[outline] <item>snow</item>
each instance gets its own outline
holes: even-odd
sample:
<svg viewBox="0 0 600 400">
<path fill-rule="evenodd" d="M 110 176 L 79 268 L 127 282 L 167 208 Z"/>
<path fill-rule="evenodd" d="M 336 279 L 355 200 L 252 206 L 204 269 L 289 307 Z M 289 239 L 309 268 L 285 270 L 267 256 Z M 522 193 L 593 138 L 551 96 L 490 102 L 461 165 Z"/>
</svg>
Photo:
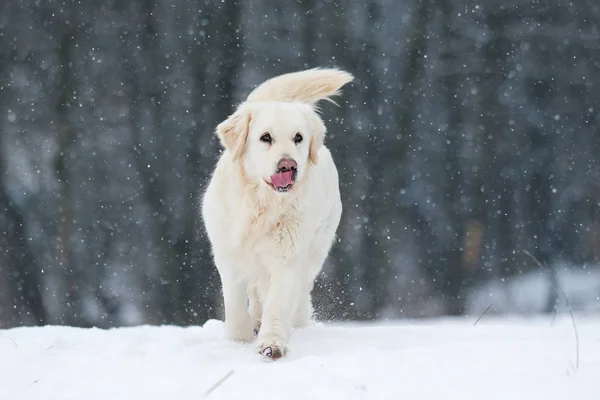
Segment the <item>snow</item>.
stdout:
<svg viewBox="0 0 600 400">
<path fill-rule="evenodd" d="M 593 316 L 576 316 L 580 350 L 580 365 L 576 368 L 575 336 L 570 318 L 563 316 L 543 318 L 491 317 L 486 315 L 474 326 L 475 317 L 363 323 L 320 323 L 294 332 L 289 356 L 276 362 L 263 360 L 256 350 L 256 344 L 240 344 L 225 340 L 223 322 L 211 319 L 203 327 L 147 326 L 124 327 L 105 330 L 94 328 L 86 329 L 60 326 L 22 327 L 0 331 L 0 398 L 15 400 L 42 399 L 46 400 L 191 399 L 375 399 L 545 399 L 600 399 L 600 319 Z M 213 386 L 227 376 L 224 381 L 206 395 Z"/>
<path fill-rule="evenodd" d="M 532 315 L 542 313 L 547 309 L 553 293 L 558 296 L 555 306 L 565 310 L 564 298 L 557 293 L 555 285 L 547 272 L 543 270 L 533 270 L 502 280 L 491 280 L 472 288 L 467 296 L 467 313 L 474 315 L 480 315 L 491 304 L 490 314 L 495 313 L 503 314 L 510 313 L 528 314 Z M 574 310 L 597 314 L 600 310 L 600 266 L 594 265 L 579 267 L 558 264 L 552 266 L 559 286 L 569 300 L 570 305 Z"/>
</svg>

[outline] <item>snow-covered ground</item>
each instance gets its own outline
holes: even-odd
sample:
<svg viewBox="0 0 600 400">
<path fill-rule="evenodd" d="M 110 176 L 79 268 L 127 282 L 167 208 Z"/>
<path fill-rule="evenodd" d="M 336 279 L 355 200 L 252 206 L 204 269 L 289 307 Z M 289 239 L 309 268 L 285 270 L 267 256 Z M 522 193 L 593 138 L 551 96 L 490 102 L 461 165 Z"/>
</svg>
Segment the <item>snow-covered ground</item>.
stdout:
<svg viewBox="0 0 600 400">
<path fill-rule="evenodd" d="M 396 399 L 400 400 L 435 399 L 491 399 L 600 400 L 600 316 L 576 316 L 580 351 L 580 364 L 577 370 L 574 332 L 569 317 L 524 319 L 484 316 L 475 327 L 473 318 L 386 322 L 363 324 L 320 324 L 295 332 L 288 357 L 275 362 L 264 361 L 252 345 L 235 344 L 224 339 L 224 328 L 221 321 L 211 320 L 203 327 L 143 326 L 105 330 L 62 327 L 18 328 L 0 331 L 0 399 L 5 400 L 115 400 L 256 399 Z M 223 377 L 227 378 L 210 392 Z"/>
<path fill-rule="evenodd" d="M 525 273 L 512 276 L 501 280 L 493 279 L 472 289 L 467 296 L 467 312 L 474 315 L 480 315 L 490 304 L 494 304 L 487 315 L 514 313 L 529 315 L 541 313 L 548 309 L 548 304 L 552 305 L 552 295 L 558 296 L 555 306 L 560 310 L 566 310 L 564 297 L 557 293 L 555 285 L 546 270 L 540 268 Z M 551 266 L 556 275 L 556 279 L 560 288 L 568 299 L 573 310 L 582 312 L 599 314 L 600 310 L 600 265 L 591 265 L 575 266 L 567 264 L 557 263 Z"/>
</svg>

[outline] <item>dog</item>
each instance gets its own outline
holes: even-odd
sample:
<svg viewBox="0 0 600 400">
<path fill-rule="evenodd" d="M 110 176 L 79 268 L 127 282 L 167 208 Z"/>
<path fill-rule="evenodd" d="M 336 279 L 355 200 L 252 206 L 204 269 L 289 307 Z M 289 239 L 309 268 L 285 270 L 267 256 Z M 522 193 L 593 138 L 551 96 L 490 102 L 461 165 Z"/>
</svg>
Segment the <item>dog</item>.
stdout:
<svg viewBox="0 0 600 400">
<path fill-rule="evenodd" d="M 227 338 L 239 342 L 252 342 L 257 336 L 259 353 L 272 361 L 287 355 L 292 329 L 305 327 L 313 321 L 312 288 L 334 242 L 342 211 L 338 172 L 330 152 L 324 144 L 326 129 L 317 102 L 339 95 L 342 87 L 355 79 L 350 73 L 336 68 L 315 68 L 279 75 L 267 80 L 254 89 L 227 119 L 218 124 L 215 131 L 223 148 L 201 200 L 201 215 L 210 244 L 212 257 L 221 280 Z"/>
</svg>

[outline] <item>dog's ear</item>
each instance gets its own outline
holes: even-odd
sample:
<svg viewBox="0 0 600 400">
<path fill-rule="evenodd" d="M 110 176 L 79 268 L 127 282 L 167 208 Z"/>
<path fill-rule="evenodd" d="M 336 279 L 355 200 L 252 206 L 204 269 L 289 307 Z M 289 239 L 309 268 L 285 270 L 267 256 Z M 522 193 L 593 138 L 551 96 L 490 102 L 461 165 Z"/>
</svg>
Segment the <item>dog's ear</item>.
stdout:
<svg viewBox="0 0 600 400">
<path fill-rule="evenodd" d="M 216 132 L 223 146 L 232 153 L 232 160 L 234 161 L 240 157 L 245 147 L 249 130 L 251 119 L 251 113 L 246 108 L 240 107 L 229 117 L 218 125 L 216 129 Z"/>
<path fill-rule="evenodd" d="M 309 147 L 309 158 L 313 165 L 318 165 L 318 153 L 320 149 L 323 145 L 326 131 L 326 128 L 321 118 L 313 111 L 311 111 L 309 117 L 310 124 L 311 128 L 311 135 Z"/>
</svg>

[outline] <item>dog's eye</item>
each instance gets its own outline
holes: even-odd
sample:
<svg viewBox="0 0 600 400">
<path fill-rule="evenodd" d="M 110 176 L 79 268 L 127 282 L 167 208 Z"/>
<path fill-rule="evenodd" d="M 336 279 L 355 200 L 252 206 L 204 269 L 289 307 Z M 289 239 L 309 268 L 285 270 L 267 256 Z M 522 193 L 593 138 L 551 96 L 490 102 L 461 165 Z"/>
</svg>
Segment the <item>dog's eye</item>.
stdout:
<svg viewBox="0 0 600 400">
<path fill-rule="evenodd" d="M 272 138 L 270 134 L 268 133 L 264 133 L 260 138 L 261 141 L 266 143 L 270 143 L 272 142 Z"/>
<path fill-rule="evenodd" d="M 295 138 L 294 136 L 294 141 L 295 143 L 299 143 L 302 142 L 303 138 L 301 134 L 300 133 L 296 133 Z"/>
</svg>

